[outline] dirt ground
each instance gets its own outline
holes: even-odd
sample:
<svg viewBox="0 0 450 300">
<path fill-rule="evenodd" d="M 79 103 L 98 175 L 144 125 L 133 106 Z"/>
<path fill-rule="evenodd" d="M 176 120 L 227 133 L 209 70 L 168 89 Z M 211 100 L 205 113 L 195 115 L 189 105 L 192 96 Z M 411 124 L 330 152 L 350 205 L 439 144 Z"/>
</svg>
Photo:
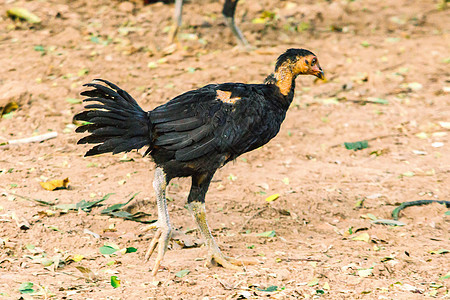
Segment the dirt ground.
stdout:
<svg viewBox="0 0 450 300">
<path fill-rule="evenodd" d="M 255 49 L 248 51 L 239 47 L 220 14 L 222 1 L 199 0 L 186 3 L 178 43 L 171 46 L 167 40 L 174 4 L 108 1 L 6 1 L 0 3 L 0 106 L 15 102 L 20 108 L 0 118 L 0 210 L 0 299 L 312 299 L 450 299 L 450 240 L 448 208 L 438 204 L 404 209 L 400 217 L 405 226 L 374 225 L 373 219 L 390 219 L 391 211 L 401 202 L 424 199 L 450 200 L 449 158 L 450 84 L 450 10 L 443 7 L 443 1 L 239 1 L 236 21 Z M 207 195 L 208 221 L 221 248 L 228 256 L 252 258 L 260 262 L 239 272 L 205 266 L 206 248 L 200 244 L 194 222 L 185 207 L 190 180 L 177 179 L 168 187 L 170 218 L 181 235 L 180 241 L 172 243 L 156 279 L 150 276 L 153 259 L 146 263 L 143 258 L 153 232 L 144 230 L 145 224 L 100 214 L 112 204 L 125 203 L 136 192 L 140 192 L 130 204 L 152 215 L 146 219 L 158 218 L 152 186 L 154 163 L 137 152 L 83 158 L 88 147 L 75 144 L 82 135 L 74 133 L 73 115 L 83 109 L 79 102 L 83 84 L 99 77 L 115 82 L 132 94 L 147 111 L 183 92 L 214 82 L 260 83 L 273 69 L 276 57 L 289 47 L 304 47 L 316 53 L 329 81 L 317 82 L 311 77 L 298 78 L 295 99 L 278 136 L 265 146 L 243 156 L 218 171 Z M 62 205 L 100 199 L 110 192 L 115 194 L 89 212 L 63 210 L 37 203 L 33 198 Z M 43 20 L 35 25 L 6 17 L 7 8 L 25 7 Z M 9 140 L 25 138 L 56 131 L 58 137 L 38 143 L 4 145 Z M 69 189 L 45 191 L 38 182 L 69 177 Z M 132 246 L 137 252 L 103 255 L 99 249 L 106 243 L 113 243 L 121 249 Z M 369 148 L 357 151 L 347 150 L 342 143 L 368 140 Z M 121 286 L 113 288 L 110 277 L 117 276 Z M 266 198 L 279 193 L 278 199 L 267 203 Z M 273 231 L 268 238 L 257 234 Z M 190 270 L 184 277 L 181 270 Z"/>
</svg>

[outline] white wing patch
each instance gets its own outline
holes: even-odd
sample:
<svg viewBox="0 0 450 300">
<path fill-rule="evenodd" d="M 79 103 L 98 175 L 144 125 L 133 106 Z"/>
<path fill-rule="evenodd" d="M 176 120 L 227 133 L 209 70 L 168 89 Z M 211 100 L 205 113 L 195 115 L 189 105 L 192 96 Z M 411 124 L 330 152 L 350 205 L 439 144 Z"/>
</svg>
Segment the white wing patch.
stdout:
<svg viewBox="0 0 450 300">
<path fill-rule="evenodd" d="M 216 90 L 217 96 L 216 94 L 216 99 L 217 99 L 225 103 L 228 103 L 233 104 L 237 101 L 241 99 L 241 97 L 235 97 L 231 98 L 231 94 L 233 94 L 229 91 Z"/>
</svg>

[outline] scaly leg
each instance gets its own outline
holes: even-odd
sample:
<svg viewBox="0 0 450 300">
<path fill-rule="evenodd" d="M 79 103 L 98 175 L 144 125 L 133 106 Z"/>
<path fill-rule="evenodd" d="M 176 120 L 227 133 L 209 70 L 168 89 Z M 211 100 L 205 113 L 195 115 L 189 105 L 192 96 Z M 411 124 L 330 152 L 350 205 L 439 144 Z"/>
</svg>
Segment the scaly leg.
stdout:
<svg viewBox="0 0 450 300">
<path fill-rule="evenodd" d="M 248 42 L 245 37 L 242 33 L 241 31 L 235 23 L 235 12 L 238 0 L 226 0 L 223 8 L 222 13 L 229 28 L 230 28 L 240 44 L 248 49 L 250 49 L 251 48 Z"/>
<path fill-rule="evenodd" d="M 174 23 L 173 24 L 169 34 L 169 41 L 170 43 L 174 43 L 177 39 L 177 37 L 178 31 L 181 26 L 182 20 L 182 14 L 183 0 L 176 0 L 175 3 Z"/>
<path fill-rule="evenodd" d="M 158 271 L 161 262 L 167 249 L 169 240 L 170 240 L 172 234 L 172 230 L 169 218 L 167 207 L 167 203 L 165 193 L 167 182 L 166 176 L 162 168 L 157 168 L 155 171 L 155 177 L 153 183 L 157 200 L 158 214 L 158 221 L 151 228 L 158 228 L 150 244 L 147 252 L 145 256 L 145 261 L 149 260 L 157 245 L 158 245 L 158 253 L 152 271 L 152 275 L 155 276 Z"/>
<path fill-rule="evenodd" d="M 224 256 L 215 241 L 211 233 L 206 220 L 206 213 L 204 199 L 211 180 L 214 174 L 202 176 L 193 176 L 192 181 L 192 185 L 188 200 L 188 206 L 191 213 L 195 220 L 208 248 L 211 265 L 218 264 L 225 268 L 237 270 L 241 270 L 238 266 L 250 265 L 256 263 L 256 261 L 248 260 L 240 260 Z"/>
</svg>

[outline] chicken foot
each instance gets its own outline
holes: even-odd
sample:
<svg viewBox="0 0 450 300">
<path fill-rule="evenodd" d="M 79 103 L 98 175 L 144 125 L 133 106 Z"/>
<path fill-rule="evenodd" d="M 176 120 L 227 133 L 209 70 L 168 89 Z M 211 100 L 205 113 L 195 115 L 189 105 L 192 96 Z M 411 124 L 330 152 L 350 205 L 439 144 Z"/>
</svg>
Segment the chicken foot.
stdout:
<svg viewBox="0 0 450 300">
<path fill-rule="evenodd" d="M 206 215 L 205 204 L 198 201 L 190 202 L 188 206 L 191 213 L 195 220 L 208 248 L 208 254 L 209 258 L 207 264 L 210 265 L 220 265 L 225 268 L 229 269 L 238 270 L 242 269 L 238 266 L 243 266 L 247 265 L 256 264 L 256 261 L 250 260 L 245 260 L 228 257 L 222 254 L 211 233 L 206 220 Z"/>
</svg>

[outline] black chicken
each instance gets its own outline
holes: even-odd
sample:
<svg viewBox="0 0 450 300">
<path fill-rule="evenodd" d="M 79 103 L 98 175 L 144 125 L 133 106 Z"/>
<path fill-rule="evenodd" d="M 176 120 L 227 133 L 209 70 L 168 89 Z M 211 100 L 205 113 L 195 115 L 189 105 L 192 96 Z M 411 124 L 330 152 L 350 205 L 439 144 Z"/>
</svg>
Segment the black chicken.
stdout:
<svg viewBox="0 0 450 300">
<path fill-rule="evenodd" d="M 85 156 L 111 152 L 115 154 L 149 146 L 145 154 L 150 154 L 157 165 L 153 185 L 156 193 L 158 210 L 158 220 L 154 226 L 157 230 L 146 255 L 147 261 L 159 243 L 158 254 L 151 274 L 155 275 L 166 250 L 172 232 L 165 196 L 166 187 L 172 178 L 181 177 L 192 177 L 192 184 L 188 200 L 188 206 L 208 247 L 211 261 L 227 268 L 238 269 L 237 265 L 251 263 L 226 257 L 220 251 L 207 225 L 205 206 L 205 195 L 216 170 L 242 154 L 262 146 L 277 135 L 294 95 L 295 80 L 298 75 L 309 74 L 323 79 L 324 75 L 317 58 L 312 52 L 304 49 L 289 49 L 278 58 L 274 72 L 267 77 L 263 84 L 250 84 L 236 83 L 210 84 L 196 90 L 187 92 L 148 112 L 143 111 L 134 99 L 125 91 L 105 80 L 96 80 L 106 84 L 89 83 L 84 86 L 95 88 L 80 94 L 89 97 L 83 102 L 100 102 L 85 105 L 86 110 L 76 115 L 75 119 L 89 122 L 89 124 L 78 127 L 75 132 L 90 132 L 91 134 L 79 140 L 78 144 L 92 143 L 97 145 L 88 151 Z"/>
</svg>

